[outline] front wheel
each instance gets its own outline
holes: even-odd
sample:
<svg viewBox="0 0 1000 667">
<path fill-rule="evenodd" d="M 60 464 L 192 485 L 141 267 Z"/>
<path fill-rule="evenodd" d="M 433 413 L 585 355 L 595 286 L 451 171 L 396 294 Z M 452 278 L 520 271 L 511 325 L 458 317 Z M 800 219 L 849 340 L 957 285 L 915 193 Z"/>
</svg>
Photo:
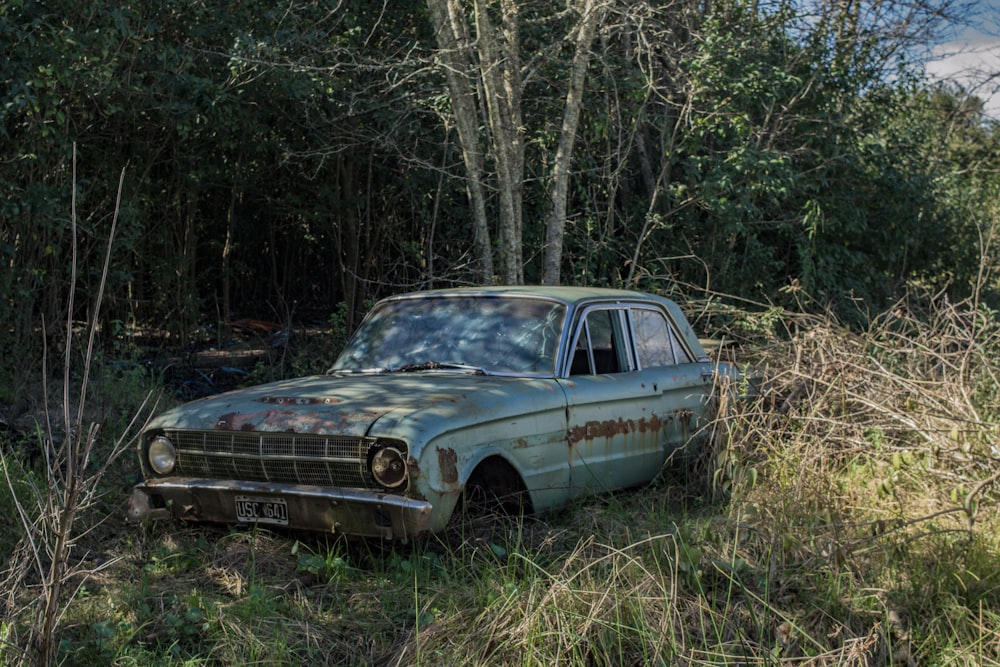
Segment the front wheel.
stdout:
<svg viewBox="0 0 1000 667">
<path fill-rule="evenodd" d="M 453 524 L 457 521 L 495 521 L 502 518 L 521 517 L 532 512 L 530 497 L 526 488 L 517 471 L 502 459 L 492 458 L 485 461 L 476 468 L 465 485 L 463 493 L 452 519 Z"/>
</svg>

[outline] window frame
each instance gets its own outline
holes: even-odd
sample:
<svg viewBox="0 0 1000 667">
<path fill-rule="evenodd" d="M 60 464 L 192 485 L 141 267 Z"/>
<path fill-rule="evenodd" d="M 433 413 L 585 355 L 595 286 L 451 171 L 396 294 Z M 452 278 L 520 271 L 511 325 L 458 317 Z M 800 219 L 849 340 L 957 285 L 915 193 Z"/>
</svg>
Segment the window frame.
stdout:
<svg viewBox="0 0 1000 667">
<path fill-rule="evenodd" d="M 638 371 L 629 314 L 629 304 L 617 303 L 590 304 L 581 309 L 575 319 L 573 336 L 569 348 L 569 352 L 564 375 L 568 377 L 575 376 L 593 376 L 614 375 Z M 611 328 L 611 351 L 620 370 L 612 372 L 597 372 L 597 360 L 594 354 L 593 335 L 591 331 L 591 316 L 599 312 L 610 313 L 609 321 Z M 580 340 L 586 338 L 586 355 L 589 373 L 573 372 L 574 361 L 579 350 Z"/>
<path fill-rule="evenodd" d="M 656 302 L 630 302 L 598 303 L 589 304 L 578 309 L 573 319 L 573 327 L 562 377 L 613 375 L 640 371 L 650 368 L 663 368 L 668 366 L 642 366 L 635 335 L 638 311 L 649 311 L 662 317 L 667 327 L 669 352 L 674 366 L 696 362 L 697 358 L 681 335 L 680 330 L 668 310 Z M 624 368 L 614 373 L 573 372 L 574 360 L 582 337 L 586 342 L 588 371 L 595 371 L 597 367 L 589 318 L 594 313 L 600 311 L 612 311 L 612 339 L 619 366 Z"/>
</svg>

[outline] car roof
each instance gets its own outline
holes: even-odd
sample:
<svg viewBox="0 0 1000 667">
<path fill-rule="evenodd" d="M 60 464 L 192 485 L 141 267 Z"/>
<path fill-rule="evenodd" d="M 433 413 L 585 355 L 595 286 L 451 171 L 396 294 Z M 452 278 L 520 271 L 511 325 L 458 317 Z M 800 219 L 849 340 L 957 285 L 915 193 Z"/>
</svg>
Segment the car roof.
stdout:
<svg viewBox="0 0 1000 667">
<path fill-rule="evenodd" d="M 460 287 L 411 292 L 388 297 L 388 300 L 432 296 L 464 296 L 468 297 L 511 296 L 526 296 L 551 299 L 569 304 L 576 304 L 593 301 L 638 300 L 656 301 L 662 303 L 670 301 L 663 297 L 643 292 L 619 289 L 596 287 L 525 285 L 523 286 L 496 286 Z"/>
<path fill-rule="evenodd" d="M 409 292 L 385 298 L 382 302 L 410 299 L 426 298 L 473 297 L 500 297 L 509 296 L 547 299 L 566 304 L 572 311 L 585 308 L 592 304 L 623 302 L 640 303 L 654 303 L 667 310 L 681 338 L 685 340 L 694 358 L 701 360 L 707 359 L 706 353 L 689 322 L 676 302 L 664 297 L 646 292 L 599 287 L 528 285 L 522 286 L 495 286 L 461 287 Z"/>
</svg>

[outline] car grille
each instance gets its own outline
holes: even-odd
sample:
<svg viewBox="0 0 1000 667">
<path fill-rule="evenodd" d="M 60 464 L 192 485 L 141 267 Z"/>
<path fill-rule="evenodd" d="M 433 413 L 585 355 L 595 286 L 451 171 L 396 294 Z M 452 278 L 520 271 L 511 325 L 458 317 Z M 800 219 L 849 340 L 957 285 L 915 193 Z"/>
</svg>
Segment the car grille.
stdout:
<svg viewBox="0 0 1000 667">
<path fill-rule="evenodd" d="M 352 437 L 333 437 L 284 433 L 250 433 L 219 431 L 169 431 L 164 434 L 174 443 L 177 450 L 177 465 L 175 473 L 181 476 L 367 489 L 381 489 L 372 477 L 368 467 L 368 452 L 376 442 L 375 438 Z"/>
</svg>

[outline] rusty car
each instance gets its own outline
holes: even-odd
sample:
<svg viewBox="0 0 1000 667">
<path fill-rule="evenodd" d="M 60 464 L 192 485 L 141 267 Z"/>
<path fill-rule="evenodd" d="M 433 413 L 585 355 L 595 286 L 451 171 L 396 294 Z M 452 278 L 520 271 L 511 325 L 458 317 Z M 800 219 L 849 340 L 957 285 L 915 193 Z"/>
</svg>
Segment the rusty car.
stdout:
<svg viewBox="0 0 1000 667">
<path fill-rule="evenodd" d="M 528 512 L 543 512 L 585 495 L 648 483 L 674 453 L 697 445 L 711 416 L 712 390 L 719 376 L 737 372 L 731 365 L 711 361 L 676 302 L 652 294 L 603 288 L 525 286 L 444 289 L 395 295 L 375 304 L 326 374 L 269 383 L 211 396 L 171 409 L 149 422 L 137 445 L 143 480 L 133 488 L 128 510 L 131 521 L 161 518 L 281 527 L 401 540 L 444 529 L 463 503 L 474 497 Z"/>
</svg>

